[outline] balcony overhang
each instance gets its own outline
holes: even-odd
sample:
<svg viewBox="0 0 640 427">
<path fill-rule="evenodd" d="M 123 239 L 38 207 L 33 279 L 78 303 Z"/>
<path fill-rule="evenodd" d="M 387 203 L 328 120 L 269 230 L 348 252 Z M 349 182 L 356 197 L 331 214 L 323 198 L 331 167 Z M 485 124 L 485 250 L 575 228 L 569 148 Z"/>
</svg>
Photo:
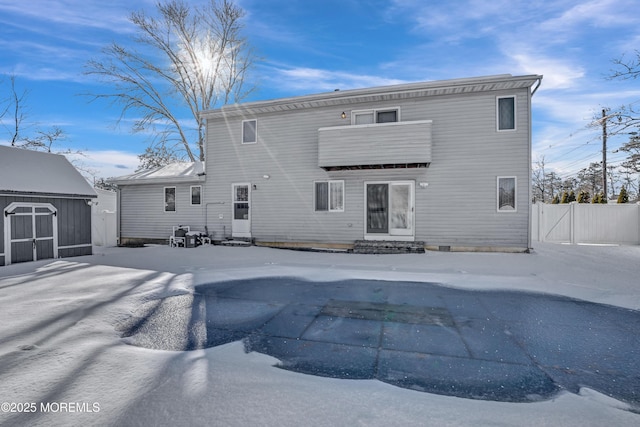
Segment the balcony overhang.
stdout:
<svg viewBox="0 0 640 427">
<path fill-rule="evenodd" d="M 432 140 L 431 134 L 432 120 L 427 120 L 402 122 L 378 124 L 353 125 L 319 128 L 318 166 L 326 170 L 385 169 L 392 168 L 413 168 L 428 167 L 431 161 L 431 154 Z"/>
</svg>

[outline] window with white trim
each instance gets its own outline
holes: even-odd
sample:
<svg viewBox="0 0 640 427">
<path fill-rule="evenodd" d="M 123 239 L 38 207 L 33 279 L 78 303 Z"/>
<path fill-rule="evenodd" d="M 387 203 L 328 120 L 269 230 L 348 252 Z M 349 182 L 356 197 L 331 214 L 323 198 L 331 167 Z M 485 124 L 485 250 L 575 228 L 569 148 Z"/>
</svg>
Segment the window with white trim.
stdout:
<svg viewBox="0 0 640 427">
<path fill-rule="evenodd" d="M 497 131 L 503 131 L 516 130 L 516 96 L 506 96 L 504 97 L 497 97 L 496 105 L 497 113 Z"/>
<path fill-rule="evenodd" d="M 200 186 L 191 186 L 190 189 L 191 201 L 191 205 L 201 205 L 201 199 L 202 187 Z"/>
<path fill-rule="evenodd" d="M 382 123 L 399 122 L 400 110 L 399 108 L 391 108 L 389 109 L 380 109 L 362 110 L 352 111 L 352 124 L 356 125 L 365 124 Z"/>
<path fill-rule="evenodd" d="M 315 211 L 342 212 L 344 211 L 344 181 L 340 180 L 333 180 L 331 181 L 319 181 L 314 183 L 314 187 Z"/>
<path fill-rule="evenodd" d="M 164 212 L 176 212 L 176 187 L 164 187 Z"/>
<path fill-rule="evenodd" d="M 514 176 L 507 177 L 497 177 L 497 212 L 517 212 L 517 202 L 516 198 L 517 180 Z"/>
<path fill-rule="evenodd" d="M 245 144 L 257 143 L 257 120 L 254 119 L 250 120 L 242 120 L 242 143 Z"/>
</svg>

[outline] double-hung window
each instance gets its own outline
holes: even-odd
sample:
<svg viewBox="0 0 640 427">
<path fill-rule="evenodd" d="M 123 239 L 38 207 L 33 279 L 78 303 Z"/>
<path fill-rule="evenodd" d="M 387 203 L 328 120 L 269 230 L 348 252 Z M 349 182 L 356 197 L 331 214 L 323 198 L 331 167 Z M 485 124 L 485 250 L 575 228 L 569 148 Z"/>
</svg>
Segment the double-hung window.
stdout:
<svg viewBox="0 0 640 427">
<path fill-rule="evenodd" d="M 496 106 L 497 110 L 497 131 L 503 131 L 516 130 L 516 96 L 506 96 L 504 97 L 498 97 Z"/>
<path fill-rule="evenodd" d="M 358 125 L 363 124 L 384 123 L 399 122 L 399 108 L 392 108 L 388 109 L 380 109 L 364 110 L 352 111 L 352 124 Z"/>
<path fill-rule="evenodd" d="M 257 142 L 257 120 L 253 119 L 254 120 L 242 120 L 242 144 L 251 144 Z"/>
<path fill-rule="evenodd" d="M 315 211 L 341 212 L 344 211 L 344 181 L 340 180 L 334 180 L 330 181 L 323 181 L 315 182 Z"/>
</svg>

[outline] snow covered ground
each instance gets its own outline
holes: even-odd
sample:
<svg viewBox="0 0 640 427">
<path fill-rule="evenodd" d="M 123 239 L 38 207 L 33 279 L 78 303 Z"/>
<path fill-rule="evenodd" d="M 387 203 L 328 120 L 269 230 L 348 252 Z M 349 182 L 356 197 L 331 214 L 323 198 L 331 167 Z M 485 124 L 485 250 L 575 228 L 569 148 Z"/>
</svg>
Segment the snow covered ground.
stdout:
<svg viewBox="0 0 640 427">
<path fill-rule="evenodd" d="M 127 345 L 116 330 L 143 302 L 166 296 L 191 294 L 194 285 L 232 279 L 269 276 L 293 276 L 319 281 L 353 278 L 439 282 L 445 285 L 470 289 L 517 289 L 555 294 L 640 310 L 640 246 L 580 246 L 537 244 L 533 254 L 459 253 L 429 252 L 423 255 L 365 255 L 301 252 L 253 247 L 228 247 L 208 246 L 185 250 L 162 247 L 100 249 L 94 256 L 20 264 L 0 268 L 0 425 L 68 426 L 73 425 L 168 425 L 367 426 L 412 425 L 463 426 L 502 425 L 623 426 L 640 425 L 640 415 L 630 411 L 628 405 L 585 388 L 579 395 L 563 392 L 548 401 L 533 403 L 507 403 L 454 398 L 403 389 L 374 380 L 341 380 L 304 375 L 275 368 L 277 360 L 258 353 L 245 353 L 241 342 L 193 352 L 156 351 Z"/>
</svg>

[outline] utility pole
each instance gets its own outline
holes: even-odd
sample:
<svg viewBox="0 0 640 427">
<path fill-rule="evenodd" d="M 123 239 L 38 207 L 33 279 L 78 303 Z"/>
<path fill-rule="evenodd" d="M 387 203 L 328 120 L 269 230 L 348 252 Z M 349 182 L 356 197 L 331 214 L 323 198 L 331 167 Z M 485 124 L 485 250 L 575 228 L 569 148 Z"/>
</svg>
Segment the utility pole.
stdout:
<svg viewBox="0 0 640 427">
<path fill-rule="evenodd" d="M 602 153 L 602 171 L 603 193 L 604 200 L 608 200 L 607 195 L 607 165 L 606 161 L 607 131 L 606 127 L 608 118 L 606 116 L 606 109 L 602 108 L 602 140 L 603 144 Z"/>
</svg>

